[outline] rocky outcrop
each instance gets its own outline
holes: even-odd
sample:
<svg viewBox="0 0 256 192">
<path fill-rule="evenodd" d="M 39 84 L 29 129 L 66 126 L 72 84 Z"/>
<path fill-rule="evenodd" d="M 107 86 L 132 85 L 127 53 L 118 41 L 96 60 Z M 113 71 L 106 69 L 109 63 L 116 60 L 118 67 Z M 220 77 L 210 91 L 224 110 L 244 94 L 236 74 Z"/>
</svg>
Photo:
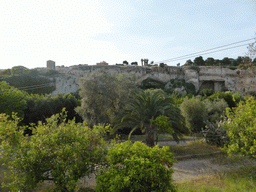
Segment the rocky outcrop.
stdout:
<svg viewBox="0 0 256 192">
<path fill-rule="evenodd" d="M 166 88 L 177 89 L 174 91 L 185 92 L 187 88 L 183 85 L 179 87 L 175 86 L 170 86 L 173 84 L 169 81 L 176 79 L 182 79 L 186 83 L 192 83 L 194 86 L 196 91 L 199 91 L 203 89 L 213 89 L 217 91 L 229 90 L 236 92 L 238 91 L 244 94 L 256 92 L 256 80 L 255 76 L 256 72 L 256 68 L 248 68 L 247 70 L 237 69 L 233 70 L 228 68 L 220 67 L 177 67 L 167 66 L 163 68 L 154 66 L 149 67 L 133 66 L 118 66 L 86 66 L 74 67 L 67 69 L 64 74 L 62 71 L 62 74 L 55 78 L 56 82 L 56 90 L 51 94 L 55 95 L 59 92 L 65 93 L 72 92 L 76 92 L 79 88 L 79 80 L 85 76 L 96 70 L 100 69 L 105 70 L 110 72 L 127 73 L 131 72 L 136 73 L 139 78 L 137 82 L 139 86 L 153 87 Z"/>
</svg>

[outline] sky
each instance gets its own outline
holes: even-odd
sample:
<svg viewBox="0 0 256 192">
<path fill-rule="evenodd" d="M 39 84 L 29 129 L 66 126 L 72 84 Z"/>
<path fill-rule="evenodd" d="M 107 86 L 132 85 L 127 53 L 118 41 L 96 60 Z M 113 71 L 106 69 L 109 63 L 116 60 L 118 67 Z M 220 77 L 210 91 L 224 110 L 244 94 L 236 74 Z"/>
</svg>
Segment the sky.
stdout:
<svg viewBox="0 0 256 192">
<path fill-rule="evenodd" d="M 140 60 L 146 58 L 155 63 L 193 53 L 249 39 L 256 37 L 256 0 L 149 0 L 42 0 L 10 0 L 1 2 L 1 60 L 0 69 L 5 69 L 20 65 L 29 68 L 46 67 L 46 60 L 54 60 L 57 66 L 70 66 L 80 64 L 94 65 L 99 62 L 105 61 L 111 65 L 122 62 L 126 60 L 130 63 L 136 61 L 141 64 Z M 179 62 L 182 66 L 189 58 L 193 61 L 195 57 L 202 55 L 205 60 L 208 56 L 219 60 L 225 57 L 235 58 L 246 55 L 247 45 L 237 48 L 203 55 L 201 54 L 165 63 L 170 66 L 176 66 Z M 240 44 L 253 43 L 254 39 Z"/>
</svg>

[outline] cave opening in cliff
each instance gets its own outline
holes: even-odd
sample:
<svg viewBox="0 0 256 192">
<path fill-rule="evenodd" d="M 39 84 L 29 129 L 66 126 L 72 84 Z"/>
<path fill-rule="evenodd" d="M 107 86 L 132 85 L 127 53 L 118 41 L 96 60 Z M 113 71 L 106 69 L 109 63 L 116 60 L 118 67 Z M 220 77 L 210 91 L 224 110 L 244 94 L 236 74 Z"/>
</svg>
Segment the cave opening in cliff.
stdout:
<svg viewBox="0 0 256 192">
<path fill-rule="evenodd" d="M 199 91 L 201 91 L 205 89 L 211 89 L 215 91 L 222 91 L 226 90 L 225 83 L 225 81 L 223 80 L 204 80 L 200 82 L 201 86 L 200 85 Z"/>
</svg>

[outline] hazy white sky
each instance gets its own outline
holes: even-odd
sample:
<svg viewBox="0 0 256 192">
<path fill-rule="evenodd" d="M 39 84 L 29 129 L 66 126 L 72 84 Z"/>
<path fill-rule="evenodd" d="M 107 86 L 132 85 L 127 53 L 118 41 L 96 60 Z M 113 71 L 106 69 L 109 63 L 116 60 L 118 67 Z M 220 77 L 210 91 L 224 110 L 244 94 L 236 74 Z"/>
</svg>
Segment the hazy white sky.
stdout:
<svg viewBox="0 0 256 192">
<path fill-rule="evenodd" d="M 54 60 L 57 66 L 62 65 L 68 66 L 78 64 L 87 64 L 92 65 L 103 60 L 111 64 L 122 63 L 123 59 L 129 62 L 136 61 L 140 63 L 141 58 L 147 58 L 151 61 L 157 62 L 208 49 L 255 37 L 256 27 L 256 0 L 149 0 L 27 0 L 6 0 L 1 3 L 2 24 L 1 57 L 0 69 L 21 65 L 28 68 L 45 67 L 47 60 Z M 240 48 L 204 55 L 203 58 L 212 57 L 219 59 L 226 57 L 237 58 L 237 56 L 244 56 L 247 49 L 246 46 Z M 195 56 L 166 64 L 170 65 L 184 64 L 187 59 L 194 60 Z"/>
</svg>

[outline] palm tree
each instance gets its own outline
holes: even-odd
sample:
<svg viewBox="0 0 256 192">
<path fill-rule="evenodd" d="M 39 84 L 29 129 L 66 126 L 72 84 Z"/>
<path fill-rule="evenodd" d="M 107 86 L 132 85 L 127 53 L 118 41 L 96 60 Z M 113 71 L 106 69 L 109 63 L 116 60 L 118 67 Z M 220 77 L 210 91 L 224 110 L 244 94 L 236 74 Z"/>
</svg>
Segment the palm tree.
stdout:
<svg viewBox="0 0 256 192">
<path fill-rule="evenodd" d="M 116 129 L 124 127 L 132 127 L 132 130 L 129 135 L 128 139 L 129 139 L 133 131 L 139 128 L 144 132 L 145 130 L 145 141 L 148 146 L 153 147 L 154 145 L 154 135 L 157 131 L 157 127 L 154 123 L 154 121 L 158 116 L 163 115 L 168 117 L 171 122 L 174 133 L 172 134 L 177 143 L 187 129 L 184 125 L 184 119 L 180 112 L 180 110 L 172 105 L 172 100 L 170 97 L 166 97 L 161 89 L 157 90 L 143 90 L 128 101 L 128 109 L 123 112 L 116 120 L 114 126 Z"/>
</svg>

